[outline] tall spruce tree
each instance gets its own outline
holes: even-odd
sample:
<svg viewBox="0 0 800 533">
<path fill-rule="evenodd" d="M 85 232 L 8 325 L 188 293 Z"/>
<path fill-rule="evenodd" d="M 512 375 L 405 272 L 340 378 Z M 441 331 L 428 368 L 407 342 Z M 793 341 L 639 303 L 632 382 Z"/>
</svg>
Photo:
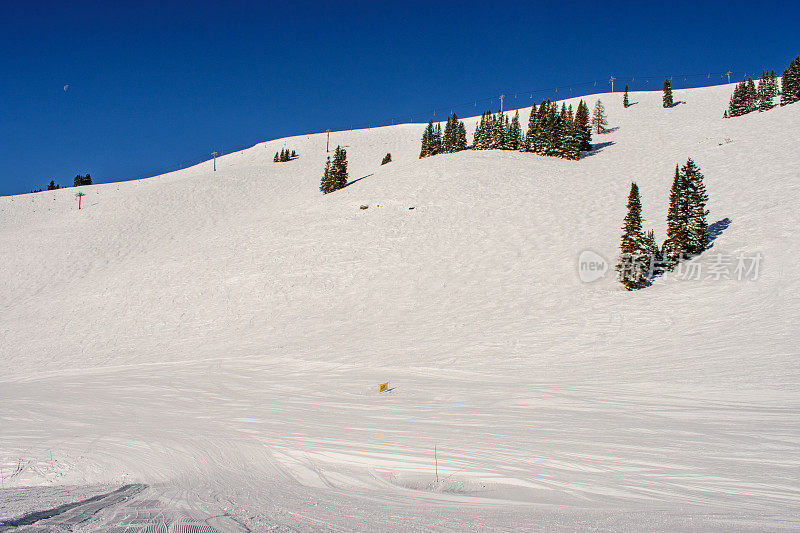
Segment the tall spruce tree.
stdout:
<svg viewBox="0 0 800 533">
<path fill-rule="evenodd" d="M 628 211 L 622 227 L 623 232 L 621 239 L 619 261 L 616 266 L 620 281 L 626 289 L 630 291 L 642 288 L 647 284 L 648 261 L 645 256 L 645 235 L 642 228 L 642 207 L 638 187 L 634 181 L 631 185 L 627 206 Z"/>
<path fill-rule="evenodd" d="M 513 118 L 510 123 L 508 134 L 508 138 L 507 149 L 512 150 L 520 150 L 522 143 L 522 136 L 521 127 L 519 119 L 519 113 L 517 109 Z"/>
<path fill-rule="evenodd" d="M 430 120 L 425 130 L 424 130 L 421 142 L 421 148 L 419 156 L 420 159 L 428 156 L 433 155 L 433 147 L 434 129 L 433 122 L 434 121 Z"/>
<path fill-rule="evenodd" d="M 588 105 L 581 99 L 576 110 L 575 121 L 575 125 L 580 137 L 580 151 L 589 151 L 592 149 L 591 142 L 592 130 L 590 120 Z"/>
<path fill-rule="evenodd" d="M 774 107 L 773 98 L 771 91 L 771 83 L 767 74 L 766 71 L 760 80 L 759 80 L 757 88 L 758 100 L 758 111 L 765 111 Z"/>
<path fill-rule="evenodd" d="M 532 107 L 530 112 L 527 130 L 523 138 L 523 144 L 520 151 L 529 152 L 533 151 L 534 135 L 536 127 L 537 111 L 537 107 L 535 102 Z"/>
<path fill-rule="evenodd" d="M 671 83 L 669 79 L 666 79 L 664 83 L 663 88 L 662 103 L 664 108 L 671 108 L 673 105 L 673 99 Z"/>
<path fill-rule="evenodd" d="M 694 255 L 702 253 L 708 246 L 708 229 L 707 216 L 709 212 L 706 208 L 708 198 L 703 180 L 704 176 L 690 157 L 681 169 L 681 173 L 685 184 L 687 212 L 686 216 L 687 226 L 687 254 Z"/>
<path fill-rule="evenodd" d="M 758 99 L 757 90 L 752 77 L 748 77 L 745 83 L 745 101 L 746 113 L 752 112 L 756 110 L 758 106 Z"/>
<path fill-rule="evenodd" d="M 436 155 L 442 153 L 442 131 L 441 124 L 437 123 L 432 140 L 431 155 Z"/>
<path fill-rule="evenodd" d="M 593 112 L 591 121 L 595 131 L 595 133 L 599 134 L 604 133 L 608 124 L 607 119 L 605 113 L 605 109 L 601 101 L 598 99 L 595 105 Z"/>
<path fill-rule="evenodd" d="M 679 169 L 677 164 L 669 197 L 669 204 L 667 218 L 667 237 L 662 248 L 662 256 L 670 270 L 681 260 L 689 254 L 689 241 L 688 228 L 689 224 L 688 213 L 688 193 L 685 180 Z"/>
<path fill-rule="evenodd" d="M 624 89 L 623 102 L 623 107 L 628 109 L 629 105 L 628 85 L 626 84 Z"/>
<path fill-rule="evenodd" d="M 326 162 L 325 168 L 322 179 L 321 178 L 320 190 L 323 194 L 327 194 L 336 190 L 334 186 L 333 181 L 331 174 L 331 161 L 330 156 L 328 156 Z"/>
<path fill-rule="evenodd" d="M 467 139 L 467 134 L 465 126 L 463 121 L 458 121 L 457 142 L 457 151 L 466 150 L 468 146 Z"/>
<path fill-rule="evenodd" d="M 334 155 L 331 167 L 333 177 L 337 190 L 343 188 L 347 184 L 349 177 L 347 167 L 348 166 L 346 150 L 340 146 L 337 146 Z"/>
<path fill-rule="evenodd" d="M 788 68 L 784 70 L 782 80 L 780 105 L 783 106 L 791 104 L 800 100 L 800 56 L 792 60 Z"/>
</svg>

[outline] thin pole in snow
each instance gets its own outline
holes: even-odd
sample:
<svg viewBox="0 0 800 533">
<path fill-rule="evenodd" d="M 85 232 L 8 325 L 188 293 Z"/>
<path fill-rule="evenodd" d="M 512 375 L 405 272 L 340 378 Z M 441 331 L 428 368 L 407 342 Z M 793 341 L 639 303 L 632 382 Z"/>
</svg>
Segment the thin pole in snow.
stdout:
<svg viewBox="0 0 800 533">
<path fill-rule="evenodd" d="M 733 72 L 729 71 L 727 72 L 726 73 L 728 80 L 729 85 L 730 83 L 730 77 Z"/>
<path fill-rule="evenodd" d="M 612 94 L 614 91 L 614 82 L 616 78 L 612 75 L 610 78 L 611 90 Z"/>
<path fill-rule="evenodd" d="M 502 115 L 503 111 L 504 99 L 506 95 L 505 96 L 504 94 L 499 96 L 500 100 L 500 111 Z"/>
<path fill-rule="evenodd" d="M 212 152 L 213 160 L 213 171 L 216 171 L 216 157 L 218 154 L 218 152 L 214 151 L 216 152 Z"/>
<path fill-rule="evenodd" d="M 438 456 L 436 444 L 434 448 L 435 454 L 435 473 L 436 481 L 438 484 L 439 479 L 438 476 Z"/>
<path fill-rule="evenodd" d="M 81 198 L 86 195 L 82 192 L 79 192 L 75 195 L 78 199 L 78 208 L 80 211 L 81 207 Z"/>
</svg>

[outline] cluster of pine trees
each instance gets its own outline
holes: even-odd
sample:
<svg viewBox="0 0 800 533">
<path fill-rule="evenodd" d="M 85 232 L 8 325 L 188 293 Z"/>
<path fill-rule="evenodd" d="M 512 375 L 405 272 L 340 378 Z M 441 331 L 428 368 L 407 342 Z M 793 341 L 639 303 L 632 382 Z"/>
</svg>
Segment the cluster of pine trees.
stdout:
<svg viewBox="0 0 800 533">
<path fill-rule="evenodd" d="M 443 132 L 440 124 L 434 125 L 431 119 L 423 134 L 419 158 L 422 158 L 444 153 L 452 153 L 467 149 L 466 129 L 463 122 L 459 121 L 456 114 L 454 113 L 448 118 Z"/>
<path fill-rule="evenodd" d="M 788 68 L 784 70 L 782 80 L 781 102 L 780 103 L 781 106 L 787 105 L 795 102 L 800 101 L 800 56 L 796 56 L 796 58 L 792 60 Z"/>
<path fill-rule="evenodd" d="M 483 113 L 475 131 L 473 142 L 473 149 L 480 150 L 496 149 L 538 153 L 537 154 L 577 160 L 581 151 L 591 150 L 591 128 L 588 107 L 582 99 L 574 113 L 572 107 L 562 103 L 560 110 L 557 103 L 544 100 L 538 107 L 534 104 L 531 110 L 527 131 L 523 133 L 517 110 L 511 120 L 501 112 L 494 114 L 487 112 Z"/>
<path fill-rule="evenodd" d="M 90 175 L 87 173 L 84 177 L 79 174 L 74 178 L 74 186 L 76 187 L 86 185 L 92 185 L 92 181 Z"/>
<path fill-rule="evenodd" d="M 392 161 L 391 154 L 392 153 L 387 153 L 384 157 L 381 162 L 381 165 L 384 165 L 391 162 Z"/>
<path fill-rule="evenodd" d="M 764 71 L 759 81 L 757 87 L 751 76 L 739 83 L 735 88 L 729 103 L 729 107 L 724 116 L 726 117 L 733 117 L 740 116 L 755 111 L 765 111 L 774 107 L 774 99 L 778 94 L 778 86 L 777 77 L 774 71 L 768 72 Z"/>
<path fill-rule="evenodd" d="M 647 286 L 653 277 L 674 268 L 680 261 L 701 253 L 708 248 L 707 202 L 708 198 L 700 170 L 690 157 L 681 169 L 676 165 L 675 174 L 670 192 L 667 220 L 667 237 L 659 250 L 653 231 L 644 233 L 641 201 L 636 183 L 632 183 L 628 199 L 628 212 L 624 220 L 620 251 L 620 259 L 616 267 L 620 281 L 627 290 L 636 290 Z"/>
<path fill-rule="evenodd" d="M 345 149 L 338 145 L 334 153 L 333 160 L 328 156 L 320 187 L 320 191 L 324 194 L 330 193 L 345 187 L 348 181 L 347 163 L 347 155 Z"/>
<path fill-rule="evenodd" d="M 295 150 L 291 150 L 287 149 L 283 149 L 275 154 L 274 158 L 274 162 L 286 162 L 291 160 L 297 157 Z"/>
</svg>

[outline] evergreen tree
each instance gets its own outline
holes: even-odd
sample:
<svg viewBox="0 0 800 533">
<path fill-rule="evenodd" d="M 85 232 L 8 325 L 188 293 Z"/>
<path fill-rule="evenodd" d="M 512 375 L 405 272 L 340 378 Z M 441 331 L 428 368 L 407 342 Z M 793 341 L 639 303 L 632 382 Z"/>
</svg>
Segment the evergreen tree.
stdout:
<svg viewBox="0 0 800 533">
<path fill-rule="evenodd" d="M 76 175 L 75 179 L 74 180 L 74 185 L 75 187 L 87 185 L 92 185 L 92 181 L 90 176 L 88 173 L 84 176 L 79 175 L 81 174 Z"/>
<path fill-rule="evenodd" d="M 296 150 L 291 150 L 290 159 L 297 157 L 297 155 L 295 151 Z"/>
<path fill-rule="evenodd" d="M 645 236 L 642 229 L 642 207 L 637 184 L 632 182 L 627 205 L 628 211 L 623 223 L 620 250 L 620 259 L 616 267 L 619 274 L 619 280 L 627 290 L 636 290 L 644 287 L 647 283 L 648 262 L 645 258 Z"/>
<path fill-rule="evenodd" d="M 457 127 L 454 123 L 453 118 L 455 115 L 448 117 L 444 130 L 442 142 L 442 153 L 451 153 L 455 151 L 455 128 Z"/>
<path fill-rule="evenodd" d="M 47 190 L 55 190 L 59 188 L 55 183 L 54 180 L 51 180 L 47 187 Z"/>
<path fill-rule="evenodd" d="M 644 238 L 643 245 L 644 258 L 648 260 L 647 268 L 648 272 L 647 276 L 650 278 L 663 273 L 664 269 L 663 260 L 655 238 L 654 230 L 649 230 Z"/>
<path fill-rule="evenodd" d="M 430 120 L 426 128 L 423 133 L 420 154 L 419 159 L 433 155 L 433 148 L 435 132 L 432 120 Z"/>
<path fill-rule="evenodd" d="M 578 160 L 580 155 L 580 133 L 576 125 L 572 107 L 570 104 L 567 111 L 567 117 L 565 141 L 564 153 L 564 157 L 571 160 Z"/>
<path fill-rule="evenodd" d="M 783 106 L 796 102 L 800 100 L 800 55 L 793 60 L 783 74 L 780 105 Z"/>
<path fill-rule="evenodd" d="M 277 151 L 274 157 L 274 162 L 279 162 L 279 154 Z"/>
<path fill-rule="evenodd" d="M 331 177 L 335 188 L 334 191 L 345 187 L 348 181 L 349 177 L 347 169 L 348 164 L 346 156 L 346 152 L 344 148 L 337 146 L 334 155 L 331 166 Z"/>
<path fill-rule="evenodd" d="M 456 149 L 457 151 L 466 150 L 468 146 L 467 139 L 467 134 L 465 126 L 463 121 L 458 121 L 457 142 Z"/>
<path fill-rule="evenodd" d="M 694 255 L 702 253 L 708 246 L 708 228 L 707 219 L 708 211 L 706 207 L 708 198 L 703 180 L 704 176 L 690 157 L 681 169 L 681 173 L 685 184 L 687 212 L 686 216 L 687 224 L 687 254 Z"/>
<path fill-rule="evenodd" d="M 537 111 L 537 107 L 535 102 L 532 107 L 530 112 L 528 126 L 527 131 L 523 139 L 523 144 L 520 150 L 525 152 L 529 152 L 533 151 L 534 135 L 536 128 Z"/>
<path fill-rule="evenodd" d="M 327 159 L 323 176 L 321 181 L 320 190 L 323 194 L 327 194 L 336 190 L 333 181 L 331 173 L 331 160 L 329 155 Z"/>
<path fill-rule="evenodd" d="M 604 107 L 601 101 L 598 99 L 594 108 L 591 121 L 596 133 L 599 134 L 605 132 L 605 128 L 608 124 L 606 116 Z"/>
<path fill-rule="evenodd" d="M 431 147 L 431 155 L 436 155 L 442 153 L 442 131 L 441 124 L 437 123 L 432 140 Z"/>
<path fill-rule="evenodd" d="M 773 98 L 771 91 L 771 83 L 767 74 L 766 71 L 760 80 L 759 80 L 757 88 L 758 102 L 758 111 L 765 111 L 774 107 Z"/>
<path fill-rule="evenodd" d="M 575 126 L 578 132 L 580 143 L 580 151 L 589 151 L 592 149 L 591 142 L 592 129 L 591 127 L 588 106 L 582 99 L 578 105 L 575 117 Z"/>
<path fill-rule="evenodd" d="M 688 197 L 685 179 L 676 164 L 674 179 L 670 192 L 667 219 L 667 238 L 662 248 L 662 255 L 669 269 L 673 269 L 675 264 L 687 256 L 689 252 L 688 217 Z"/>
<path fill-rule="evenodd" d="M 671 108 L 673 105 L 673 98 L 671 84 L 670 80 L 666 79 L 663 86 L 663 94 L 662 99 L 664 108 Z"/>
<path fill-rule="evenodd" d="M 623 103 L 623 107 L 628 109 L 629 105 L 628 86 L 626 83 L 624 90 Z"/>
<path fill-rule="evenodd" d="M 522 145 L 522 135 L 518 110 L 517 110 L 510 124 L 508 132 L 508 143 L 507 148 L 510 150 L 520 150 Z"/>
<path fill-rule="evenodd" d="M 391 154 L 389 153 L 387 153 L 382 160 L 381 165 L 384 165 L 392 161 Z"/>
<path fill-rule="evenodd" d="M 745 113 L 749 113 L 755 111 L 758 105 L 758 97 L 756 88 L 752 77 L 748 77 L 745 83 Z"/>
</svg>

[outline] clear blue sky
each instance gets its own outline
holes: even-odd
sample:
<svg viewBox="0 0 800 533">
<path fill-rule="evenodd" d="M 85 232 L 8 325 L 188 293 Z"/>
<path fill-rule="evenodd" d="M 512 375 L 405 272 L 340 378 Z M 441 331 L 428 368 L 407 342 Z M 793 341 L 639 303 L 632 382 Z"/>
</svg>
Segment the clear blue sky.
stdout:
<svg viewBox="0 0 800 533">
<path fill-rule="evenodd" d="M 230 1 L 20 1 L 0 0 L 0 38 L 4 81 L 0 86 L 0 196 L 44 187 L 50 179 L 70 186 L 76 173 L 90 173 L 97 183 L 154 175 L 203 158 L 215 150 L 232 151 L 266 139 L 346 127 L 395 116 L 425 122 L 429 110 L 499 94 L 626 76 L 658 76 L 715 71 L 755 72 L 767 67 L 781 71 L 800 50 L 797 26 L 800 2 L 604 2 L 602 11 L 595 2 L 484 3 L 480 2 Z"/>
</svg>

